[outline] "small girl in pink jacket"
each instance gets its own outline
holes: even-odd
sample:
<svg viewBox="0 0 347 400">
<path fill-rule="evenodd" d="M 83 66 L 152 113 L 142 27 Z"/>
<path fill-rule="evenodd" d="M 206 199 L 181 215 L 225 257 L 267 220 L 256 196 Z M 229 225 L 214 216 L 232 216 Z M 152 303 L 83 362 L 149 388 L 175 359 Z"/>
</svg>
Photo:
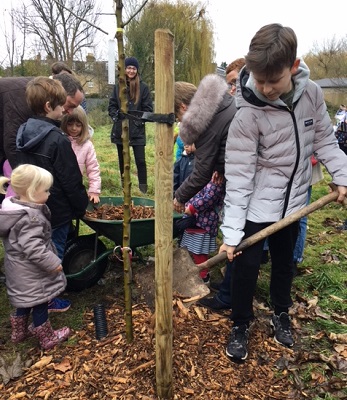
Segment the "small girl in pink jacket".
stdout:
<svg viewBox="0 0 347 400">
<path fill-rule="evenodd" d="M 101 185 L 100 168 L 98 163 L 94 146 L 90 139 L 91 139 L 87 116 L 81 105 L 80 107 L 75 108 L 71 114 L 65 114 L 62 120 L 61 128 L 68 136 L 71 142 L 72 148 L 76 156 L 82 175 L 86 174 L 88 181 L 89 188 L 88 189 L 88 195 L 91 202 L 96 203 L 100 201 L 99 196 L 101 189 Z"/>
</svg>

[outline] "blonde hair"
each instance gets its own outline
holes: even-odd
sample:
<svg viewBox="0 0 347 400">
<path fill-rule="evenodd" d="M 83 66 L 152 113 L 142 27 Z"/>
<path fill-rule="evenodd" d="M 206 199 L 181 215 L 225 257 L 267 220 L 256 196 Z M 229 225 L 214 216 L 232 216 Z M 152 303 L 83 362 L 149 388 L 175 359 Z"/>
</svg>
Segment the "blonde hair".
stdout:
<svg viewBox="0 0 347 400">
<path fill-rule="evenodd" d="M 52 186 L 53 182 L 53 177 L 51 173 L 45 169 L 31 164 L 22 164 L 17 167 L 12 171 L 10 179 L 6 177 L 0 177 L 0 193 L 4 194 L 6 191 L 3 186 L 7 183 L 11 183 L 12 188 L 18 196 L 23 196 L 27 197 L 30 201 L 35 202 L 35 195 L 39 188 L 43 186 L 48 189 Z"/>
<path fill-rule="evenodd" d="M 45 110 L 45 106 L 48 101 L 52 109 L 55 109 L 58 105 L 63 106 L 66 101 L 67 94 L 64 88 L 59 80 L 57 80 L 42 76 L 39 76 L 29 81 L 26 87 L 26 99 L 29 107 L 34 115 L 43 116 L 47 114 Z"/>
<path fill-rule="evenodd" d="M 89 129 L 88 120 L 87 116 L 84 110 L 81 106 L 78 106 L 78 107 L 74 109 L 72 113 L 64 115 L 61 122 L 61 127 L 62 131 L 68 134 L 67 127 L 68 123 L 74 122 L 78 122 L 82 124 L 82 128 L 81 133 L 76 139 L 77 144 L 82 144 L 87 141 L 90 137 Z"/>
</svg>

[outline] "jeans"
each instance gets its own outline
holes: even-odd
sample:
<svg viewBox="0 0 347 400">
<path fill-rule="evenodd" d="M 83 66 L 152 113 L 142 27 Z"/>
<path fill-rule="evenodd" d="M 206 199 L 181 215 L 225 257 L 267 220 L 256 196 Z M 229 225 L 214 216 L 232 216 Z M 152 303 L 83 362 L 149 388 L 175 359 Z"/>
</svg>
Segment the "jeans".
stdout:
<svg viewBox="0 0 347 400">
<path fill-rule="evenodd" d="M 303 260 L 303 256 L 306 238 L 307 228 L 307 216 L 300 218 L 299 227 L 299 232 L 295 247 L 294 252 L 293 258 L 295 263 L 301 263 Z M 310 202 L 312 190 L 312 186 L 310 186 L 308 190 L 307 199 L 306 205 L 308 205 Z"/>
<path fill-rule="evenodd" d="M 47 302 L 28 308 L 17 308 L 16 312 L 16 316 L 18 316 L 29 315 L 32 309 L 32 315 L 33 323 L 34 327 L 37 327 L 45 323 L 48 319 L 48 303 Z"/>
<path fill-rule="evenodd" d="M 287 312 L 292 303 L 291 294 L 291 288 L 293 277 L 293 253 L 298 233 L 299 222 L 297 221 L 268 237 L 272 264 L 271 268 L 270 293 L 271 302 L 276 314 L 283 312 Z M 234 274 L 231 293 L 232 299 L 232 312 L 231 317 L 235 325 L 247 324 L 254 318 L 253 307 L 253 299 L 256 287 L 264 244 L 265 239 L 256 243 L 243 251 L 241 255 L 235 258 L 234 263 Z M 247 220 L 244 231 L 246 238 L 270 225 L 269 223 L 255 223 Z"/>
<path fill-rule="evenodd" d="M 64 255 L 65 249 L 68 235 L 70 230 L 71 222 L 69 222 L 65 224 L 56 228 L 52 229 L 52 240 L 57 250 L 58 256 L 61 260 L 62 262 Z"/>
</svg>

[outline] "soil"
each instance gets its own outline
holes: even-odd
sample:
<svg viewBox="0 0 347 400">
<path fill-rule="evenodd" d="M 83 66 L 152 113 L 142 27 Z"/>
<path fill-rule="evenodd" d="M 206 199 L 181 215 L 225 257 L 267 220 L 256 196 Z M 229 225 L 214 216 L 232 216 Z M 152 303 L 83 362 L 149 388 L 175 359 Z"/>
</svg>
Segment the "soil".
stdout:
<svg viewBox="0 0 347 400">
<path fill-rule="evenodd" d="M 89 306 L 83 316 L 82 330 L 74 331 L 68 341 L 49 351 L 40 351 L 34 338 L 32 345 L 21 365 L 23 375 L 0 386 L 0 398 L 4 400 L 21 399 L 46 399 L 83 400 L 98 399 L 113 400 L 148 400 L 159 399 L 157 389 L 163 371 L 156 370 L 156 337 L 153 304 L 148 305 L 142 288 L 134 283 L 132 305 L 133 340 L 128 342 L 124 314 L 124 296 L 112 289 L 101 300 L 105 306 L 108 329 L 108 336 L 96 341 L 93 309 Z M 183 298 L 176 296 L 173 300 L 173 342 L 172 365 L 172 391 L 174 399 L 239 400 L 302 399 L 313 398 L 299 377 L 298 366 L 320 351 L 312 348 L 308 351 L 303 344 L 306 333 L 302 329 L 301 323 L 303 318 L 309 318 L 309 307 L 305 308 L 302 298 L 295 305 L 296 311 L 293 320 L 296 344 L 291 350 L 279 345 L 273 340 L 269 323 L 271 312 L 265 305 L 254 301 L 256 318 L 252 327 L 248 359 L 243 364 L 232 363 L 225 354 L 225 349 L 231 329 L 229 311 L 214 313 L 194 303 L 187 308 Z M 103 284 L 119 288 L 122 279 L 118 268 L 107 271 Z M 76 302 L 82 298 L 84 292 L 76 294 Z M 145 269 L 139 268 L 135 274 L 140 274 Z M 341 387 L 336 386 L 335 392 L 340 393 Z M 88 290 L 99 291 L 97 286 Z M 328 388 L 322 387 L 322 394 Z M 302 312 L 298 312 L 299 305 Z"/>
</svg>

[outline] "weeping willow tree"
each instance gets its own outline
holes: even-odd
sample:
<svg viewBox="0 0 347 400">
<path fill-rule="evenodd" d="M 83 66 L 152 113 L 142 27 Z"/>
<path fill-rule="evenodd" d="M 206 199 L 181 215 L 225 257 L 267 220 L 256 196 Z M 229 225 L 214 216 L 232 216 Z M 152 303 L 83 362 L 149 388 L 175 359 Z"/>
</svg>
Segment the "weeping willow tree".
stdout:
<svg viewBox="0 0 347 400">
<path fill-rule="evenodd" d="M 150 87 L 154 87 L 154 33 L 156 29 L 167 29 L 171 31 L 175 38 L 175 81 L 179 80 L 188 81 L 194 84 L 198 84 L 203 76 L 209 73 L 214 72 L 215 68 L 213 61 L 215 56 L 214 52 L 213 29 L 211 20 L 206 15 L 205 10 L 200 2 L 194 4 L 181 0 L 173 2 L 166 0 L 158 2 L 153 0 L 147 4 L 146 8 L 126 27 L 127 49 L 126 48 L 127 55 L 134 55 L 139 61 L 140 67 L 140 71 L 142 78 Z"/>
</svg>

